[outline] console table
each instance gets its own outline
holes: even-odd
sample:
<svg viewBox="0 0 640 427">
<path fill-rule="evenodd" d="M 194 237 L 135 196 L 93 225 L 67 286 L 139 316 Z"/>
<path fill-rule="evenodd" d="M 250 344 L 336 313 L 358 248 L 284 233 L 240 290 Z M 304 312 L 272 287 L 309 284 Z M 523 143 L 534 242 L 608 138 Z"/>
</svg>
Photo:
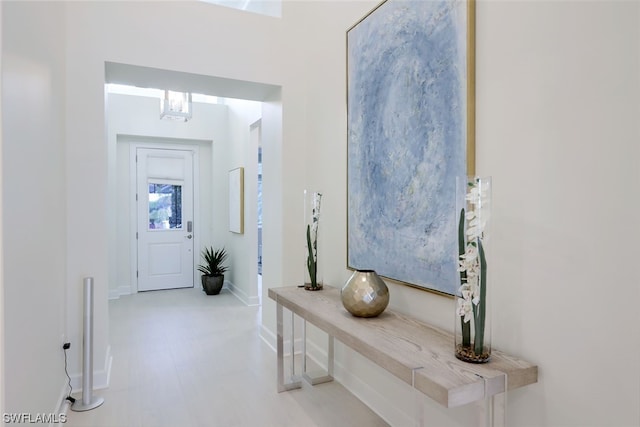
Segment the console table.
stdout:
<svg viewBox="0 0 640 427">
<path fill-rule="evenodd" d="M 356 318 L 343 308 L 339 289 L 326 286 L 322 291 L 308 291 L 298 287 L 269 288 L 267 295 L 277 303 L 277 371 L 279 392 L 301 387 L 301 381 L 293 377 L 287 381 L 284 377 L 283 307 L 327 333 L 329 337 L 327 374 L 319 378 L 311 378 L 304 372 L 305 378 L 313 384 L 333 380 L 333 339 L 335 338 L 386 370 L 418 391 L 446 407 L 453 407 L 481 401 L 483 423 L 487 425 L 503 425 L 505 416 L 505 392 L 537 382 L 538 372 L 536 365 L 493 349 L 490 362 L 483 364 L 472 364 L 458 360 L 454 354 L 454 340 L 452 334 L 431 326 L 416 319 L 388 309 L 379 316 L 372 318 Z M 306 338 L 303 338 L 303 357 L 306 362 Z M 292 326 L 291 331 L 291 344 L 294 339 Z"/>
</svg>

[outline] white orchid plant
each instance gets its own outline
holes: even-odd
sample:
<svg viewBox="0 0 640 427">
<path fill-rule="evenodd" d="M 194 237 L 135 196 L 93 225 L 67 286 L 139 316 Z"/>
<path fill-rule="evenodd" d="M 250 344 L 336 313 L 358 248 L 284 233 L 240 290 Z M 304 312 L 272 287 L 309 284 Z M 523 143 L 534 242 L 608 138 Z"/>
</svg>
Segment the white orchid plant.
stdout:
<svg viewBox="0 0 640 427">
<path fill-rule="evenodd" d="M 314 192 L 313 195 L 312 220 L 311 224 L 307 224 L 306 230 L 307 248 L 308 251 L 307 256 L 307 267 L 310 279 L 310 289 L 316 289 L 322 285 L 318 283 L 317 275 L 318 251 L 317 244 L 321 202 L 322 194 L 318 192 Z"/>
<path fill-rule="evenodd" d="M 458 229 L 459 251 L 459 264 L 458 268 L 461 284 L 457 301 L 457 314 L 460 318 L 462 337 L 462 347 L 472 349 L 476 356 L 483 354 L 486 316 L 486 289 L 487 265 L 483 243 L 489 212 L 489 189 L 479 177 L 467 180 L 465 199 L 465 206 L 461 209 Z M 471 338 L 472 318 L 474 330 L 474 339 L 472 344 Z"/>
</svg>

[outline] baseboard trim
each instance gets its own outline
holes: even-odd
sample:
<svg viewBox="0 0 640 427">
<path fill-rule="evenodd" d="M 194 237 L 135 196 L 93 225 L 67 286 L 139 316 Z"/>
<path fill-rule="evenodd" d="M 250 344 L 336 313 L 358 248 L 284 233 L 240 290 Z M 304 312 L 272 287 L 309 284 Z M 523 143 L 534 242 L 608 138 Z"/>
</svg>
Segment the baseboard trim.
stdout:
<svg viewBox="0 0 640 427">
<path fill-rule="evenodd" d="M 378 389 L 352 373 L 342 364 L 334 362 L 334 378 L 343 386 L 386 422 L 390 425 L 397 425 L 402 426 L 415 425 L 416 421 L 413 417 L 408 416 L 405 410 L 394 405 L 390 401 L 389 397 L 381 393 Z"/>
<path fill-rule="evenodd" d="M 259 337 L 273 352 L 277 352 L 276 348 L 277 344 L 277 338 L 275 334 L 263 325 L 261 325 L 260 330 Z M 299 337 L 294 339 L 294 355 L 302 355 L 302 339 Z M 291 339 L 287 339 L 283 341 L 283 346 L 285 350 L 283 356 L 285 357 L 289 357 L 291 353 Z"/>
<path fill-rule="evenodd" d="M 120 296 L 129 295 L 133 293 L 130 285 L 122 285 L 115 289 L 109 289 L 108 299 L 111 300 L 115 300 L 120 298 Z"/>
<path fill-rule="evenodd" d="M 56 411 L 53 413 L 64 415 L 64 417 L 59 417 L 59 422 L 55 424 L 51 423 L 50 422 L 49 427 L 62 427 L 65 425 L 68 412 L 71 407 L 71 403 L 66 398 L 69 394 L 69 383 L 66 378 L 65 380 L 58 398 L 58 403 L 56 406 Z M 105 355 L 105 363 L 103 369 L 99 371 L 94 371 L 94 388 L 95 390 L 108 388 L 109 384 L 113 358 L 111 354 L 110 346 L 108 346 Z M 70 376 L 71 385 L 75 394 L 82 392 L 82 374 L 75 374 Z"/>
<path fill-rule="evenodd" d="M 334 379 L 385 421 L 391 425 L 415 425 L 415 420 L 407 415 L 405 410 L 394 405 L 389 401 L 389 397 L 380 393 L 379 389 L 368 383 L 354 374 L 336 359 L 334 361 Z M 326 349 L 307 339 L 306 347 L 307 355 L 317 365 L 326 370 L 327 360 L 327 353 Z M 276 335 L 269 329 L 261 324 L 260 336 L 263 341 L 276 353 Z M 343 345 L 345 351 L 352 352 L 356 352 Z M 360 355 L 356 353 L 356 357 L 364 357 Z M 338 341 L 336 344 L 341 345 Z"/>
<path fill-rule="evenodd" d="M 232 294 L 247 306 L 255 306 L 260 305 L 260 300 L 258 296 L 251 297 L 247 295 L 245 291 L 235 286 L 232 282 L 225 280 L 224 284 L 224 288 L 228 289 Z"/>
<path fill-rule="evenodd" d="M 63 415 L 65 417 L 59 417 L 59 423 L 49 423 L 49 427 L 59 427 L 63 426 L 66 421 L 66 417 L 68 413 L 70 406 L 70 402 L 66 400 L 69 391 L 68 389 L 69 387 L 68 382 L 65 376 L 65 380 L 61 389 L 55 408 L 56 408 L 52 413 Z"/>
<path fill-rule="evenodd" d="M 108 388 L 109 384 L 113 358 L 110 347 L 109 345 L 105 353 L 104 365 L 101 370 L 94 370 L 93 377 L 93 384 L 94 390 L 96 390 Z M 82 392 L 82 373 L 71 375 L 71 382 L 74 392 Z"/>
<path fill-rule="evenodd" d="M 267 346 L 275 353 L 277 350 L 276 344 L 277 340 L 276 334 L 269 329 L 264 326 L 265 325 L 261 323 L 259 336 L 262 341 L 264 341 Z"/>
</svg>

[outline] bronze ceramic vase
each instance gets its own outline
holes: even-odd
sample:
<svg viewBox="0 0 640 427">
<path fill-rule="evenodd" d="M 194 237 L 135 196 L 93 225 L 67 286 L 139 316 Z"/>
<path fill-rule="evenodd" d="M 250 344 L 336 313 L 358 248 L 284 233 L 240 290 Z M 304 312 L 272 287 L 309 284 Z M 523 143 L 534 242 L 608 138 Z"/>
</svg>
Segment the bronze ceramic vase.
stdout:
<svg viewBox="0 0 640 427">
<path fill-rule="evenodd" d="M 373 317 L 377 316 L 383 312 L 389 303 L 389 292 L 385 283 L 377 274 L 374 270 L 356 270 L 343 287 L 341 291 L 341 297 L 343 305 L 351 314 L 357 317 Z"/>
</svg>

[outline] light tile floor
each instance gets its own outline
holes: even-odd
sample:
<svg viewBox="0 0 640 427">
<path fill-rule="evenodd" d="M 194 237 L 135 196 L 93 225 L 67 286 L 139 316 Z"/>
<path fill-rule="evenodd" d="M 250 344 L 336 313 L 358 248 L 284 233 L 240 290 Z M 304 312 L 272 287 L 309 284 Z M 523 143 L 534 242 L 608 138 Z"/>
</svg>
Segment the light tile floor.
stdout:
<svg viewBox="0 0 640 427">
<path fill-rule="evenodd" d="M 333 382 L 282 393 L 276 392 L 276 354 L 259 336 L 260 307 L 247 307 L 226 290 L 216 296 L 207 296 L 199 288 L 149 292 L 126 296 L 110 302 L 110 338 L 113 360 L 109 389 L 95 391 L 94 395 L 104 397 L 105 404 L 88 412 L 69 412 L 66 426 L 149 427 L 188 427 L 192 426 L 221 427 L 315 427 L 372 427 L 388 425 L 337 382 Z"/>
</svg>

